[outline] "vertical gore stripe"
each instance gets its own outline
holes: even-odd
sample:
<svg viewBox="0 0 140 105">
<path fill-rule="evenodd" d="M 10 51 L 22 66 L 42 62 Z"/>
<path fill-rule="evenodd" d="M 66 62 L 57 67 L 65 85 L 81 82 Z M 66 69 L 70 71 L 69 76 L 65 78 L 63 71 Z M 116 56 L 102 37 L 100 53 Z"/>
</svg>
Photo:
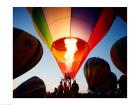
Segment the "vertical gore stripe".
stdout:
<svg viewBox="0 0 140 105">
<path fill-rule="evenodd" d="M 32 15 L 34 21 L 41 33 L 47 43 L 50 49 L 53 42 L 53 38 L 52 40 L 51 34 L 48 27 L 47 23 L 43 14 L 43 12 L 41 8 L 34 8 Z"/>
</svg>

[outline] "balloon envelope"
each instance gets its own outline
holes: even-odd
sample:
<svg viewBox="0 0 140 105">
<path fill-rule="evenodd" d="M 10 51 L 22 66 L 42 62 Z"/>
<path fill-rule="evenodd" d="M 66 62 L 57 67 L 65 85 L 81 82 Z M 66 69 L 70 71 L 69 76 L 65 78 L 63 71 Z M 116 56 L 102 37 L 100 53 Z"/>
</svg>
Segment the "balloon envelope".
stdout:
<svg viewBox="0 0 140 105">
<path fill-rule="evenodd" d="M 110 67 L 108 63 L 104 60 L 100 58 L 92 57 L 93 58 L 89 58 L 86 62 L 84 66 L 84 73 L 86 80 L 88 84 L 88 89 L 92 90 L 93 91 L 97 89 L 98 88 L 102 87 L 102 86 L 106 88 L 110 87 L 109 86 L 110 74 Z"/>
<path fill-rule="evenodd" d="M 37 64 L 41 58 L 43 53 L 43 49 L 41 43 L 34 37 L 28 33 L 20 29 L 14 28 L 13 31 L 13 78 L 15 78 L 21 75 L 29 70 Z"/>
<path fill-rule="evenodd" d="M 35 76 L 31 78 L 24 82 L 13 91 L 13 97 L 16 98 L 42 98 L 46 96 L 46 88 L 44 82 L 39 78 Z"/>
<path fill-rule="evenodd" d="M 112 8 L 85 8 L 79 7 L 81 8 L 73 7 L 49 7 L 45 8 L 28 8 L 28 9 L 30 13 L 36 30 L 42 39 L 46 44 L 51 51 L 55 58 L 64 76 L 68 71 L 70 78 L 74 78 L 83 62 L 87 56 L 88 54 L 107 33 L 115 17 Z M 77 40 L 76 45 L 77 46 L 73 59 L 71 66 L 68 70 L 68 66 L 66 64 L 66 60 L 65 55 L 67 51 L 65 40 L 66 39 L 75 39 Z"/>
<path fill-rule="evenodd" d="M 110 53 L 111 59 L 114 64 L 122 73 L 127 74 L 127 36 L 126 36 L 122 38 L 116 42 L 114 44 L 111 49 Z"/>
</svg>

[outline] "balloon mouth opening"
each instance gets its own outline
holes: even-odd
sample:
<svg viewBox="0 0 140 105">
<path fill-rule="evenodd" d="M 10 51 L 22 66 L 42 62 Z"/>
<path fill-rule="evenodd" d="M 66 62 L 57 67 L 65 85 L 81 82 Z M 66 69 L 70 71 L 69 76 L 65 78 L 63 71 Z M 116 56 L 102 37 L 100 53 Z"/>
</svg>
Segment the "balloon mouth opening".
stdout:
<svg viewBox="0 0 140 105">
<path fill-rule="evenodd" d="M 68 72 L 64 74 L 64 78 L 67 79 L 72 79 L 71 74 L 72 73 Z"/>
<path fill-rule="evenodd" d="M 88 44 L 85 40 L 82 39 L 77 37 L 70 36 L 68 37 L 63 37 L 58 39 L 53 42 L 51 49 L 51 51 L 54 46 L 56 49 L 65 51 L 66 49 L 66 47 L 64 47 L 66 45 L 62 45 L 66 42 L 63 41 L 67 39 L 70 40 L 76 39 L 77 41 L 77 46 L 78 50 L 81 50 L 86 47 L 87 47 L 89 51 L 90 49 L 90 48 Z M 63 46 L 63 47 L 58 46 L 61 45 Z M 79 45 L 82 44 L 81 46 Z"/>
</svg>

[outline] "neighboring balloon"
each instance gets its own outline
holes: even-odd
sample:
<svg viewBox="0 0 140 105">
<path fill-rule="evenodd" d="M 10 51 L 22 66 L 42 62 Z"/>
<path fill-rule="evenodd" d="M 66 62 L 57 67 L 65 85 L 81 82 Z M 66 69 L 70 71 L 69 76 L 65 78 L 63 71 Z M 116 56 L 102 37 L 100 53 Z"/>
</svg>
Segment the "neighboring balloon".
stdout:
<svg viewBox="0 0 140 105">
<path fill-rule="evenodd" d="M 55 58 L 62 72 L 65 77 L 69 76 L 70 78 L 74 78 L 83 62 L 86 58 L 89 53 L 102 39 L 106 34 L 110 28 L 115 17 L 112 8 L 98 8 L 86 7 L 88 8 L 80 7 L 48 7 L 46 8 L 28 8 L 30 14 L 32 18 L 34 26 L 36 30 L 42 39 L 46 44 L 51 51 Z"/>
<path fill-rule="evenodd" d="M 113 10 L 115 15 L 121 17 L 126 23 L 127 21 L 127 7 L 113 7 Z"/>
<path fill-rule="evenodd" d="M 88 89 L 94 91 L 99 88 L 104 87 L 107 89 L 108 87 L 109 89 L 110 79 L 110 74 L 111 70 L 110 72 L 110 67 L 108 63 L 104 60 L 100 58 L 94 57 L 90 58 L 86 61 L 84 68 L 84 73 L 86 80 L 88 84 Z"/>
<path fill-rule="evenodd" d="M 46 97 L 46 88 L 44 83 L 43 80 L 42 80 L 39 78 L 35 76 L 31 78 L 24 82 L 16 88 L 13 92 L 13 97 L 16 98 L 42 98 Z"/>
<path fill-rule="evenodd" d="M 41 58 L 43 53 L 43 49 L 41 43 L 34 37 L 30 34 L 20 29 L 14 28 L 13 29 L 13 78 L 15 78 L 21 75 L 29 70 L 37 64 Z"/>
<path fill-rule="evenodd" d="M 115 42 L 111 49 L 110 53 L 111 59 L 112 61 L 115 65 L 122 73 L 127 74 L 127 36 L 124 37 L 119 40 Z"/>
</svg>

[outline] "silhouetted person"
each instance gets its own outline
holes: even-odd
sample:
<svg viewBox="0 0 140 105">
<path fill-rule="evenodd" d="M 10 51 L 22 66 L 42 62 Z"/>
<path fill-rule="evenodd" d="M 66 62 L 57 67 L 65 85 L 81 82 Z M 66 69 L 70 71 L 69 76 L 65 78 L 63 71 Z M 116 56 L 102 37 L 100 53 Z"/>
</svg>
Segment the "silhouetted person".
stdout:
<svg viewBox="0 0 140 105">
<path fill-rule="evenodd" d="M 71 90 L 73 95 L 77 95 L 79 90 L 79 86 L 76 82 L 75 79 L 72 85 Z"/>
<path fill-rule="evenodd" d="M 57 88 L 54 88 L 54 92 L 52 94 L 53 96 L 57 96 L 57 92 L 58 92 Z"/>
<path fill-rule="evenodd" d="M 63 95 L 63 88 L 62 81 L 61 81 L 58 87 L 58 95 L 61 96 Z"/>
<path fill-rule="evenodd" d="M 121 97 L 125 97 L 123 98 L 127 97 L 127 76 L 126 75 L 122 75 L 118 81 L 119 87 L 120 98 Z"/>
<path fill-rule="evenodd" d="M 110 97 L 118 97 L 117 83 L 117 79 L 116 75 L 112 72 L 110 74 L 110 82 L 109 80 L 110 84 L 109 89 L 107 93 L 107 96 Z"/>
<path fill-rule="evenodd" d="M 63 91 L 64 89 L 64 95 L 67 96 L 69 92 L 69 85 L 68 87 L 66 82 L 64 82 Z"/>
<path fill-rule="evenodd" d="M 49 98 L 51 97 L 51 93 L 49 92 L 46 93 L 48 99 Z"/>
<path fill-rule="evenodd" d="M 106 97 L 107 91 L 108 91 L 108 87 L 106 85 L 102 84 L 98 85 L 100 86 L 95 87 L 95 91 L 94 89 L 95 95 L 97 97 Z"/>
</svg>

